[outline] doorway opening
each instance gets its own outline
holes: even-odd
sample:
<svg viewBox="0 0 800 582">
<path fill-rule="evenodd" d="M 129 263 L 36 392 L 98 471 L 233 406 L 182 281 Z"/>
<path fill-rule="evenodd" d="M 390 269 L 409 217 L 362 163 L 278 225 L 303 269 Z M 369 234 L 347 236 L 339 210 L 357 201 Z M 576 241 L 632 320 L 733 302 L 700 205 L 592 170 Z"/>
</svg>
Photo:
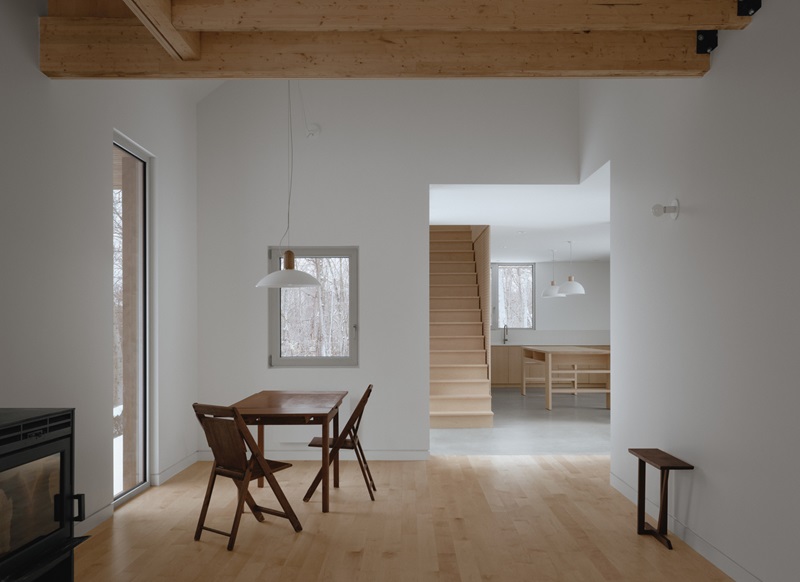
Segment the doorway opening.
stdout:
<svg viewBox="0 0 800 582">
<path fill-rule="evenodd" d="M 489 294 L 481 290 L 480 305 L 490 302 L 492 310 L 483 312 L 483 319 L 490 318 L 486 356 L 491 385 L 492 429 L 463 424 L 464 428 L 431 428 L 431 454 L 519 454 L 570 453 L 609 454 L 610 415 L 604 393 L 554 394 L 552 410 L 546 410 L 543 385 L 527 386 L 525 397 L 520 392 L 523 369 L 521 345 L 610 347 L 610 162 L 577 185 L 431 185 L 430 190 L 430 222 L 432 229 L 456 225 L 488 225 L 490 265 L 476 268 L 492 274 Z M 586 289 L 585 295 L 562 297 L 541 296 L 553 280 L 566 282 L 569 275 L 580 281 Z M 444 426 L 435 416 L 440 404 L 434 400 L 437 389 L 434 378 L 441 374 L 434 364 L 442 358 L 431 335 L 431 427 Z M 529 283 L 509 287 L 513 293 L 498 293 L 498 276 L 502 265 L 504 274 L 522 272 L 531 274 Z M 516 318 L 513 305 L 499 305 L 499 295 L 517 296 L 521 293 L 532 295 L 519 304 L 533 306 L 530 314 L 522 310 Z M 434 279 L 431 269 L 431 327 L 444 316 L 434 311 Z M 498 324 L 503 312 L 505 325 Z"/>
</svg>

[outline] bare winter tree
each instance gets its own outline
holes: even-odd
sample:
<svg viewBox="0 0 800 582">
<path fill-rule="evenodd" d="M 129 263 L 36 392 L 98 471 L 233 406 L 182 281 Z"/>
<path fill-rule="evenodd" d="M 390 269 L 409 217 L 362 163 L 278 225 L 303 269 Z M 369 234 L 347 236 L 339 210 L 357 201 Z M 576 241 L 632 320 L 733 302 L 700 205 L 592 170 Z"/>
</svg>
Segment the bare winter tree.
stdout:
<svg viewBox="0 0 800 582">
<path fill-rule="evenodd" d="M 498 301 L 500 313 L 499 317 L 501 324 L 514 328 L 531 328 L 533 324 L 533 271 L 531 265 L 500 265 L 498 269 Z"/>
<path fill-rule="evenodd" d="M 296 258 L 295 268 L 308 273 L 315 277 L 320 283 L 319 287 L 281 289 L 281 356 L 286 357 L 345 357 L 349 355 L 349 259 L 345 257 Z"/>
</svg>

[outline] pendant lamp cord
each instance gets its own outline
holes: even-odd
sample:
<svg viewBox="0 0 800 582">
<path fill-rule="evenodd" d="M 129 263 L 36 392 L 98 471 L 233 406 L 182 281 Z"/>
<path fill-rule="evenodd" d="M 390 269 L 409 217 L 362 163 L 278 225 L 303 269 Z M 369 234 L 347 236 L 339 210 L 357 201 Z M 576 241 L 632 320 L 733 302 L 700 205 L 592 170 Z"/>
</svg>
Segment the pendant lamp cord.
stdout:
<svg viewBox="0 0 800 582">
<path fill-rule="evenodd" d="M 293 176 L 293 142 L 292 119 L 291 81 L 287 79 L 288 122 L 288 191 L 287 214 L 287 226 L 279 242 L 279 253 L 286 238 L 288 247 L 291 243 L 289 235 L 290 229 L 291 204 Z"/>
<path fill-rule="evenodd" d="M 297 82 L 297 91 L 299 96 L 303 121 L 306 131 L 306 136 L 311 136 L 313 132 L 309 126 L 306 114 L 306 110 L 302 93 L 302 89 L 299 80 Z"/>
</svg>

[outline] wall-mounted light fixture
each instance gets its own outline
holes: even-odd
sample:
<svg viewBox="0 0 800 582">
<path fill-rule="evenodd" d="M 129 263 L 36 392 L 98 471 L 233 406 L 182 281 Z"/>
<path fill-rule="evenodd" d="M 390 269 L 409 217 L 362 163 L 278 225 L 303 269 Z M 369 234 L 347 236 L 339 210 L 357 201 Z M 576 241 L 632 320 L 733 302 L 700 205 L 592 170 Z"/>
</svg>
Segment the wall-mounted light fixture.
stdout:
<svg viewBox="0 0 800 582">
<path fill-rule="evenodd" d="M 671 216 L 673 220 L 678 218 L 679 212 L 679 203 L 678 199 L 673 199 L 670 205 L 666 206 L 659 204 L 653 205 L 652 210 L 652 214 L 657 217 L 659 217 L 666 214 Z"/>
</svg>

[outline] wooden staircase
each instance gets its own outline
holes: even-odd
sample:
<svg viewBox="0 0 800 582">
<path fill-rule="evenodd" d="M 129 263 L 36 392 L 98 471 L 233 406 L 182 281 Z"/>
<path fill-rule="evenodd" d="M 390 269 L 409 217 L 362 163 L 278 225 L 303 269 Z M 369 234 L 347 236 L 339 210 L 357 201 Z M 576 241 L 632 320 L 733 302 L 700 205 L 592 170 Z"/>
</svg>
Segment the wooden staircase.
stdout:
<svg viewBox="0 0 800 582">
<path fill-rule="evenodd" d="M 467 226 L 430 226 L 430 428 L 483 428 L 492 426 L 491 390 L 487 352 L 487 340 L 485 336 L 471 228 Z"/>
</svg>

